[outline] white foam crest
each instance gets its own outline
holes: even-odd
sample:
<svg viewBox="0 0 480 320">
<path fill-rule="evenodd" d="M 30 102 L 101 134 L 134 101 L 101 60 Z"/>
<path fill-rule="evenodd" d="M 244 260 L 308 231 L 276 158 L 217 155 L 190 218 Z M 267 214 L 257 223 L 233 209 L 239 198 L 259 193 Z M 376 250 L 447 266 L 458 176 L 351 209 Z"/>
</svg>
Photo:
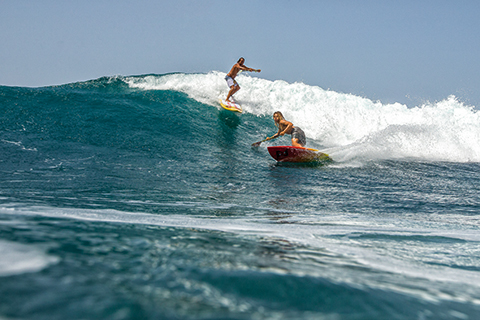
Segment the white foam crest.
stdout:
<svg viewBox="0 0 480 320">
<path fill-rule="evenodd" d="M 129 77 L 125 78 L 126 83 L 132 88 L 137 88 L 147 90 L 172 90 L 185 93 L 191 98 L 203 103 L 218 106 L 218 99 L 222 97 L 225 98 L 228 90 L 224 77 L 227 74 L 218 72 L 211 72 L 207 74 L 188 74 L 178 73 L 159 76 Z"/>
<path fill-rule="evenodd" d="M 17 243 L 3 240 L 0 240 L 0 255 L 3 259 L 0 259 L 0 276 L 8 276 L 40 271 L 50 265 L 58 262 L 60 258 L 53 256 L 47 255 L 44 250 L 34 246 Z"/>
<path fill-rule="evenodd" d="M 413 158 L 437 161 L 470 162 L 480 162 L 480 114 L 471 107 L 465 106 L 452 95 L 445 100 L 434 104 L 429 104 L 401 111 L 396 110 L 392 112 L 390 105 L 383 106 L 384 110 L 382 117 L 385 124 L 383 127 L 379 126 L 377 130 L 373 130 L 359 139 L 348 144 L 333 148 L 329 151 L 339 160 L 349 161 L 354 158 L 371 159 L 392 159 Z"/>
<path fill-rule="evenodd" d="M 350 162 L 354 160 L 391 159 L 413 158 L 438 161 L 473 162 L 480 162 L 480 113 L 471 107 L 465 105 L 452 96 L 442 101 L 411 108 L 399 103 L 385 104 L 350 94 L 340 93 L 301 83 L 289 83 L 280 80 L 274 81 L 265 80 L 242 73 L 236 78 L 242 88 L 234 97 L 243 107 L 245 112 L 261 116 L 270 116 L 276 111 L 281 111 L 287 119 L 303 129 L 312 144 L 326 148 L 336 161 Z M 186 93 L 190 97 L 200 102 L 218 107 L 218 99 L 226 96 L 228 88 L 224 79 L 225 73 L 215 71 L 207 74 L 173 74 L 162 76 L 151 76 L 126 78 L 127 83 L 132 87 L 150 90 L 173 90 Z"/>
</svg>

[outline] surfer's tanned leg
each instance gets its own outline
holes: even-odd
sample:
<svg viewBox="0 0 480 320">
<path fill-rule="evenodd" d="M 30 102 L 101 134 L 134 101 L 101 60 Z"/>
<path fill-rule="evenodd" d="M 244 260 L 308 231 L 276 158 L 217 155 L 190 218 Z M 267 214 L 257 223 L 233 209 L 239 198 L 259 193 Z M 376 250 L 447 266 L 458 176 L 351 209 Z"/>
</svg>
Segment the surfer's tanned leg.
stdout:
<svg viewBox="0 0 480 320">
<path fill-rule="evenodd" d="M 227 96 L 226 101 L 232 102 L 229 100 L 231 96 L 237 92 L 240 88 L 238 85 L 232 85 L 230 90 Z"/>
</svg>

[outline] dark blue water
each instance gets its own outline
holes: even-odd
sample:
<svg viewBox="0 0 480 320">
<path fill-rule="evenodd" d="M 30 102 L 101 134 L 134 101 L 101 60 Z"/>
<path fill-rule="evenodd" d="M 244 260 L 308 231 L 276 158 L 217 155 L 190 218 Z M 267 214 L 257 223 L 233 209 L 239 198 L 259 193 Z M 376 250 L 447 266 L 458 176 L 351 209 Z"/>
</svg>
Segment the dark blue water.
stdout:
<svg viewBox="0 0 480 320">
<path fill-rule="evenodd" d="M 215 102 L 227 91 L 221 76 L 216 73 L 204 75 L 173 75 L 126 77 L 107 77 L 86 82 L 43 88 L 0 87 L 0 319 L 478 319 L 480 315 L 480 174 L 477 111 L 452 99 L 411 109 L 398 105 L 386 105 L 302 85 L 243 77 L 238 99 L 246 111 L 240 115 L 223 110 Z M 335 162 L 311 166 L 277 164 L 268 154 L 265 144 L 253 149 L 250 144 L 276 132 L 271 115 L 277 108 L 307 133 L 308 145 L 329 152 Z M 271 143 L 289 144 L 287 136 Z"/>
</svg>

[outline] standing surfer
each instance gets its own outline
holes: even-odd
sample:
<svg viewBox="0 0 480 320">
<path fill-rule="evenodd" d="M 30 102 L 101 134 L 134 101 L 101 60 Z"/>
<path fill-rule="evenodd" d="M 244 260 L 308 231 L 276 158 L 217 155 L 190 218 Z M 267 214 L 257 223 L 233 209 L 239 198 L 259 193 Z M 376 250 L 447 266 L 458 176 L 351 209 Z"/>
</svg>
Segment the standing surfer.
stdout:
<svg viewBox="0 0 480 320">
<path fill-rule="evenodd" d="M 290 122 L 286 120 L 281 112 L 278 111 L 273 114 L 273 117 L 275 124 L 279 129 L 277 133 L 273 136 L 265 139 L 270 140 L 276 138 L 285 134 L 291 134 L 292 138 L 292 146 L 297 147 L 304 147 L 306 144 L 306 138 L 305 134 L 301 128 L 296 127 Z"/>
<path fill-rule="evenodd" d="M 227 96 L 226 101 L 231 102 L 229 99 L 234 94 L 239 90 L 240 90 L 240 87 L 236 81 L 235 78 L 240 71 L 261 72 L 261 70 L 259 69 L 253 69 L 248 67 L 244 65 L 245 60 L 242 56 L 237 62 L 231 69 L 229 73 L 226 75 L 225 79 L 227 82 L 228 87 L 229 85 L 230 90 Z"/>
</svg>

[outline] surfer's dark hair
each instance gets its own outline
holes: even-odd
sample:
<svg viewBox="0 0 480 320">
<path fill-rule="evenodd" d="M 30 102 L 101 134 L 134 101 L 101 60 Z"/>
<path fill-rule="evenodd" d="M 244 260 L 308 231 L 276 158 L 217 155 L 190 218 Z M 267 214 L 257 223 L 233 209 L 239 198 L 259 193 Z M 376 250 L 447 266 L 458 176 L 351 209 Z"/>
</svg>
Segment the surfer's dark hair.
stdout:
<svg viewBox="0 0 480 320">
<path fill-rule="evenodd" d="M 244 60 L 246 60 L 242 57 L 241 56 L 237 62 L 237 63 L 241 62 L 239 61 L 243 59 Z"/>
</svg>

